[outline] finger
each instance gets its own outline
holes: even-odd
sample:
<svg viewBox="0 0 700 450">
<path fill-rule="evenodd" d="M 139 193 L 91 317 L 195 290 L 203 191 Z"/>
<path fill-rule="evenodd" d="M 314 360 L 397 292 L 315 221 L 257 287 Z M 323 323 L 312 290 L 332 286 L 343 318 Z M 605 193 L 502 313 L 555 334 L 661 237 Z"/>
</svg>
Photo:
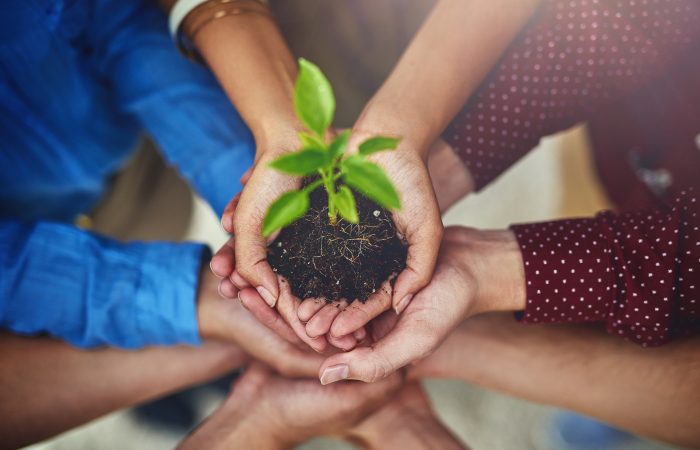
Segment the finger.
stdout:
<svg viewBox="0 0 700 450">
<path fill-rule="evenodd" d="M 306 333 L 311 337 L 321 336 L 329 332 L 334 320 L 339 314 L 348 304 L 346 300 L 340 300 L 325 305 L 306 323 Z M 351 333 L 344 333 L 336 335 L 337 338 Z"/>
<path fill-rule="evenodd" d="M 244 289 L 247 288 L 252 287 L 244 278 L 240 276 L 237 271 L 234 270 L 230 275 L 229 278 L 233 283 L 235 285 L 240 289 Z"/>
<path fill-rule="evenodd" d="M 218 291 L 221 296 L 225 298 L 232 299 L 237 298 L 239 290 L 226 277 L 219 282 Z"/>
<path fill-rule="evenodd" d="M 427 219 L 419 228 L 406 230 L 405 236 L 409 244 L 407 256 L 406 268 L 399 274 L 393 287 L 392 304 L 398 315 L 404 311 L 415 295 L 429 283 L 433 273 L 443 233 L 443 225 L 436 207 L 432 213 L 426 212 Z"/>
<path fill-rule="evenodd" d="M 383 312 L 391 308 L 391 286 L 389 282 L 385 282 L 382 287 L 369 297 L 365 303 L 361 303 L 356 301 L 339 313 L 333 322 L 329 331 L 332 336 L 342 336 L 354 333 Z"/>
<path fill-rule="evenodd" d="M 299 320 L 305 323 L 309 321 L 320 309 L 324 307 L 326 303 L 324 299 L 318 299 L 310 298 L 302 301 L 297 311 Z"/>
<path fill-rule="evenodd" d="M 238 297 L 244 307 L 261 323 L 289 342 L 297 345 L 303 343 L 296 334 L 283 319 L 276 310 L 270 308 L 255 289 L 247 288 L 242 290 L 238 293 Z"/>
<path fill-rule="evenodd" d="M 231 238 L 220 248 L 212 258 L 210 262 L 210 268 L 215 275 L 220 278 L 224 278 L 229 276 L 235 268 L 234 238 Z"/>
<path fill-rule="evenodd" d="M 240 222 L 236 220 L 236 229 L 238 230 L 235 243 L 236 261 L 236 271 L 256 289 L 270 307 L 274 307 L 280 294 L 277 277 L 268 263 L 266 242 L 261 233 L 258 221 L 254 226 L 252 222 Z"/>
<path fill-rule="evenodd" d="M 394 310 L 388 310 L 373 320 L 370 324 L 370 334 L 373 342 L 377 342 L 385 336 L 395 327 L 399 317 Z"/>
<path fill-rule="evenodd" d="M 347 336 L 337 337 L 329 336 L 327 337 L 329 344 L 335 347 L 344 351 L 349 351 L 356 347 L 358 340 L 352 335 L 345 335 Z"/>
<path fill-rule="evenodd" d="M 356 339 L 359 342 L 363 341 L 367 336 L 366 328 L 362 327 L 353 333 L 353 335 Z"/>
<path fill-rule="evenodd" d="M 312 337 L 308 336 L 304 324 L 299 320 L 297 310 L 300 301 L 292 294 L 288 283 L 283 277 L 280 281 L 281 292 L 276 307 L 280 315 L 303 342 L 316 351 L 320 353 L 326 350 L 328 344 L 327 340 L 324 336 Z"/>
<path fill-rule="evenodd" d="M 232 199 L 226 206 L 224 210 L 222 215 L 221 222 L 222 226 L 226 232 L 230 233 L 234 233 L 234 221 L 233 221 L 235 210 L 240 200 L 241 193 L 237 193 Z"/>
<path fill-rule="evenodd" d="M 345 379 L 358 380 L 371 383 L 385 378 L 399 369 L 414 361 L 421 359 L 428 355 L 437 344 L 439 338 L 430 333 L 420 320 L 413 323 L 400 323 L 386 336 L 372 347 L 360 347 L 346 353 L 341 353 L 331 356 L 324 361 L 319 372 L 319 377 L 322 384 L 327 384 Z"/>
</svg>

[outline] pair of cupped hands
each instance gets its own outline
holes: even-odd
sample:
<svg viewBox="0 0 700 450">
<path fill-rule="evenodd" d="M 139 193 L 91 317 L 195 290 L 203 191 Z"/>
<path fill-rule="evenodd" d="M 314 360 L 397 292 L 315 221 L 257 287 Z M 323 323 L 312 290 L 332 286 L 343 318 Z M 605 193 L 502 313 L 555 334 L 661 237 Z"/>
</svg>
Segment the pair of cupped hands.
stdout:
<svg viewBox="0 0 700 450">
<path fill-rule="evenodd" d="M 300 187 L 301 180 L 278 172 L 269 167 L 270 162 L 285 152 L 297 150 L 298 142 L 291 138 L 289 145 L 268 145 L 259 141 L 255 164 L 241 179 L 244 189 L 226 207 L 221 221 L 224 229 L 233 236 L 213 257 L 209 267 L 220 280 L 218 290 L 224 298 L 236 299 L 262 323 L 294 346 L 310 348 L 324 356 L 318 375 L 322 384 L 326 384 L 345 379 L 373 382 L 385 378 L 399 369 L 429 355 L 463 319 L 487 309 L 489 292 L 484 271 L 497 270 L 478 258 L 489 250 L 474 236 L 482 232 L 461 227 L 443 228 L 440 209 L 431 178 L 442 175 L 428 171 L 429 150 L 423 151 L 404 139 L 396 150 L 373 155 L 371 159 L 382 167 L 396 187 L 402 203 L 402 209 L 392 212 L 395 225 L 408 244 L 406 268 L 397 276 L 392 287 L 388 282 L 364 303 L 339 300 L 328 303 L 323 299 L 298 299 L 292 293 L 288 282 L 275 274 L 267 261 L 267 245 L 275 236 L 267 240 L 261 235 L 261 224 L 270 204 L 286 191 Z M 370 134 L 355 130 L 349 144 L 350 153 Z M 487 241 L 498 241 L 501 236 L 488 236 Z"/>
</svg>

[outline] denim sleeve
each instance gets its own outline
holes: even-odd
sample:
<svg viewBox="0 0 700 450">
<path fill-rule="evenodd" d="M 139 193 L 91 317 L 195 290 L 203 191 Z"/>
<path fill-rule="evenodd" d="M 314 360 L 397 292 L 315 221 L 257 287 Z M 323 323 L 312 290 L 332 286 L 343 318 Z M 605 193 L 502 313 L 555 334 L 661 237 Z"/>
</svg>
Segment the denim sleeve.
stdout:
<svg viewBox="0 0 700 450">
<path fill-rule="evenodd" d="M 201 260 L 207 248 L 201 244 L 149 243 L 123 244 L 67 225 L 47 222 L 23 223 L 12 221 L 0 221 L 0 326 L 15 333 L 32 335 L 45 333 L 83 348 L 106 345 L 134 350 L 149 345 L 200 344 L 196 311 L 196 297 Z"/>
<path fill-rule="evenodd" d="M 165 14 L 156 7 L 154 1 L 99 0 L 96 5 L 90 36 L 94 49 L 92 57 L 99 73 L 111 84 L 120 108 L 134 116 L 156 142 L 168 161 L 175 166 L 201 196 L 205 198 L 218 214 L 222 213 L 226 204 L 241 188 L 239 177 L 252 164 L 255 146 L 251 133 L 211 73 L 206 69 L 187 60 L 178 53 L 168 33 Z"/>
</svg>

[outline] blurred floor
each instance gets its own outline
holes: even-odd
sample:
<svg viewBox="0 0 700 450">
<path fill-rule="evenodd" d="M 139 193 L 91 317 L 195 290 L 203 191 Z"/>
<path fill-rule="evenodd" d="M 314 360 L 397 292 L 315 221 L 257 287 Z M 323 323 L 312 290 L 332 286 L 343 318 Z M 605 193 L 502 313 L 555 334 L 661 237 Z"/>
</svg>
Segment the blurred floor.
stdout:
<svg viewBox="0 0 700 450">
<path fill-rule="evenodd" d="M 445 217 L 445 225 L 462 224 L 480 227 L 504 227 L 513 222 L 539 220 L 575 215 L 589 215 L 607 206 L 605 197 L 596 181 L 589 162 L 583 129 L 578 129 L 547 140 L 503 177 L 483 191 L 457 204 Z M 445 423 L 466 443 L 476 450 L 559 450 L 563 447 L 549 441 L 549 425 L 556 410 L 455 381 L 427 381 L 426 385 L 438 413 Z M 128 411 L 115 413 L 45 443 L 29 447 L 36 450 L 71 450 L 92 449 L 119 450 L 142 449 L 155 450 L 173 448 L 183 435 L 156 429 L 146 424 L 137 422 Z M 219 225 L 217 218 L 205 203 L 195 197 L 186 238 L 208 242 L 214 249 L 225 241 L 225 235 Z M 351 449 L 348 445 L 327 439 L 317 439 L 299 447 L 303 450 Z M 199 412 L 203 417 L 213 409 L 220 400 L 220 393 L 203 393 L 197 401 Z M 649 442 L 634 441 L 614 448 L 617 450 L 644 450 L 673 448 Z"/>
</svg>

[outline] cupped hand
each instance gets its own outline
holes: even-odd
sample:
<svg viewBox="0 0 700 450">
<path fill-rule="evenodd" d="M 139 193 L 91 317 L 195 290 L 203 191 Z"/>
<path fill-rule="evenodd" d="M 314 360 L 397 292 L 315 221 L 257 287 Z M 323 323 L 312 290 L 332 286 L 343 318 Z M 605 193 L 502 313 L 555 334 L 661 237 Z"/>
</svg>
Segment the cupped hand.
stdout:
<svg viewBox="0 0 700 450">
<path fill-rule="evenodd" d="M 348 307 L 344 301 L 327 304 L 321 299 L 305 299 L 297 311 L 298 318 L 305 327 L 306 335 L 311 338 L 317 338 L 325 333 L 328 340 L 333 346 L 345 350 L 351 349 L 358 342 L 362 341 L 366 338 L 365 324 L 392 306 L 392 287 L 387 284 L 369 301 L 365 303 L 354 302 Z M 428 162 L 429 173 L 438 203 L 440 212 L 444 212 L 460 199 L 472 191 L 474 184 L 470 174 L 454 151 L 443 140 L 439 139 L 434 142 L 429 151 Z M 251 287 L 235 270 L 235 253 L 232 239 L 218 251 L 212 260 L 212 270 L 221 280 L 220 293 L 234 299 L 239 289 Z M 230 233 L 234 232 L 233 217 L 240 198 L 240 193 L 227 206 L 221 220 L 224 229 Z M 241 177 L 241 182 L 244 186 L 250 177 L 251 169 Z M 259 311 L 262 320 L 271 320 L 267 311 Z M 246 297 L 253 297 L 253 293 L 247 292 Z M 294 322 L 293 317 L 286 322 Z"/>
<path fill-rule="evenodd" d="M 302 339 L 324 339 L 324 335 L 338 348 L 349 350 L 355 346 L 356 340 L 364 337 L 363 326 L 372 319 L 393 306 L 397 314 L 404 310 L 416 293 L 428 283 L 432 275 L 443 231 L 439 209 L 425 162 L 419 153 L 401 144 L 395 151 L 374 154 L 369 158 L 384 169 L 396 188 L 401 200 L 401 209 L 393 212 L 392 216 L 399 235 L 405 239 L 408 245 L 406 267 L 397 277 L 392 286 L 387 282 L 363 303 L 354 302 L 347 308 L 348 302 L 342 299 L 328 305 L 317 299 L 305 299 L 301 306 L 285 308 L 298 312 L 296 317 L 285 317 Z M 351 139 L 350 148 L 355 150 L 362 141 L 371 136 L 356 131 Z"/>
<path fill-rule="evenodd" d="M 393 212 L 392 216 L 399 235 L 404 238 L 408 246 L 406 267 L 395 280 L 391 297 L 391 304 L 398 314 L 405 309 L 415 294 L 430 282 L 435 265 L 443 231 L 440 212 L 427 167 L 427 160 L 420 152 L 413 148 L 411 141 L 401 141 L 396 150 L 373 154 L 368 158 L 382 167 L 395 186 L 401 201 L 401 208 Z M 365 139 L 378 133 L 367 134 L 356 130 L 353 134 L 350 148 L 356 148 Z"/>
<path fill-rule="evenodd" d="M 525 288 L 523 264 L 518 245 L 513 233 L 509 231 L 481 231 L 458 227 L 451 227 L 446 229 L 434 275 L 429 285 L 420 291 L 400 316 L 389 311 L 375 320 L 377 330 L 372 330 L 377 342 L 368 347 L 360 347 L 350 352 L 333 355 L 323 362 L 319 375 L 325 384 L 343 379 L 351 379 L 372 382 L 382 379 L 410 363 L 418 361 L 432 353 L 456 326 L 466 317 L 486 311 L 497 311 L 518 310 L 524 308 Z"/>
<path fill-rule="evenodd" d="M 273 308 L 268 311 L 253 310 L 260 315 L 259 319 L 266 324 L 274 325 L 271 329 L 276 330 L 280 317 L 288 324 L 290 329 L 302 340 L 317 352 L 323 352 L 327 350 L 329 343 L 338 349 L 349 350 L 355 347 L 357 343 L 365 338 L 366 334 L 362 326 L 357 331 L 346 336 L 333 336 L 323 337 L 327 330 L 317 334 L 310 334 L 305 331 L 305 321 L 300 320 L 298 310 L 301 300 L 293 295 L 286 279 L 277 276 L 278 296 L 274 305 L 279 313 L 278 315 Z M 241 194 L 234 197 L 225 208 L 221 221 L 223 228 L 230 233 L 237 232 L 236 237 L 232 237 L 216 252 L 210 263 L 210 268 L 215 275 L 220 278 L 219 291 L 220 295 L 226 298 L 236 298 L 243 290 L 242 300 L 253 302 L 259 298 L 270 304 L 263 296 L 260 289 L 247 289 L 252 287 L 248 280 L 242 276 L 236 268 L 236 238 L 240 236 L 235 224 L 234 217 L 242 213 L 238 208 L 241 200 Z M 337 301 L 329 306 L 329 312 L 337 314 L 344 306 L 341 302 Z M 253 173 L 252 167 L 241 178 L 241 183 L 246 186 Z M 332 319 L 332 315 L 322 315 L 329 324 Z"/>
<path fill-rule="evenodd" d="M 380 290 L 365 303 L 354 302 L 345 308 L 329 310 L 316 300 L 304 300 L 299 309 L 299 317 L 303 322 L 307 322 L 307 332 L 309 336 L 318 336 L 323 332 L 328 332 L 327 338 L 331 339 L 359 332 L 364 334 L 364 328 L 367 323 L 392 307 L 392 299 L 395 301 L 404 294 L 393 295 L 393 289 L 390 283 L 386 283 Z M 455 203 L 473 190 L 474 184 L 471 176 L 451 147 L 440 138 L 434 142 L 429 151 L 428 164 L 429 176 L 441 214 Z M 409 201 L 406 210 L 398 212 L 414 218 L 409 226 L 425 229 L 432 226 L 442 230 L 442 223 L 433 224 L 437 220 L 433 217 L 425 218 L 420 214 L 411 213 L 411 209 L 420 209 L 419 201 L 414 203 Z M 428 253 L 428 256 L 418 260 L 429 260 L 432 253 L 432 241 L 419 241 L 414 248 L 414 255 Z M 421 269 L 409 264 L 408 274 L 418 273 Z M 391 158 L 396 153 L 387 153 L 384 157 Z M 395 310 L 399 312 L 406 308 L 405 304 Z M 432 206 L 432 200 L 425 199 L 427 205 Z M 414 182 L 409 179 L 405 179 L 408 186 Z M 424 271 L 428 272 L 428 267 L 423 267 Z M 424 244 L 428 250 L 422 250 Z M 412 261 L 416 261 L 416 257 L 412 257 Z M 427 191 L 422 195 L 429 195 Z"/>
<path fill-rule="evenodd" d="M 240 195 L 226 210 L 235 209 L 235 214 L 224 215 L 221 223 L 231 224 L 236 236 L 235 245 L 235 265 L 237 273 L 248 283 L 255 288 L 270 307 L 274 307 L 280 296 L 280 288 L 278 280 L 267 260 L 267 247 L 268 241 L 262 234 L 262 223 L 269 207 L 276 199 L 286 192 L 299 188 L 301 184 L 301 179 L 277 171 L 269 167 L 270 162 L 287 152 L 296 150 L 299 146 L 299 139 L 295 136 L 278 143 L 258 143 L 258 151 L 254 165 Z M 270 149 L 260 152 L 260 148 Z M 233 215 L 231 222 L 228 217 Z"/>
<path fill-rule="evenodd" d="M 239 296 L 237 291 L 230 292 L 233 298 L 224 298 L 217 294 L 219 281 L 206 268 L 201 273 L 197 307 L 199 327 L 202 338 L 234 342 L 252 357 L 264 362 L 279 372 L 287 376 L 315 376 L 324 358 L 308 349 L 289 326 L 275 311 L 267 306 L 255 290 L 251 289 Z"/>
</svg>

